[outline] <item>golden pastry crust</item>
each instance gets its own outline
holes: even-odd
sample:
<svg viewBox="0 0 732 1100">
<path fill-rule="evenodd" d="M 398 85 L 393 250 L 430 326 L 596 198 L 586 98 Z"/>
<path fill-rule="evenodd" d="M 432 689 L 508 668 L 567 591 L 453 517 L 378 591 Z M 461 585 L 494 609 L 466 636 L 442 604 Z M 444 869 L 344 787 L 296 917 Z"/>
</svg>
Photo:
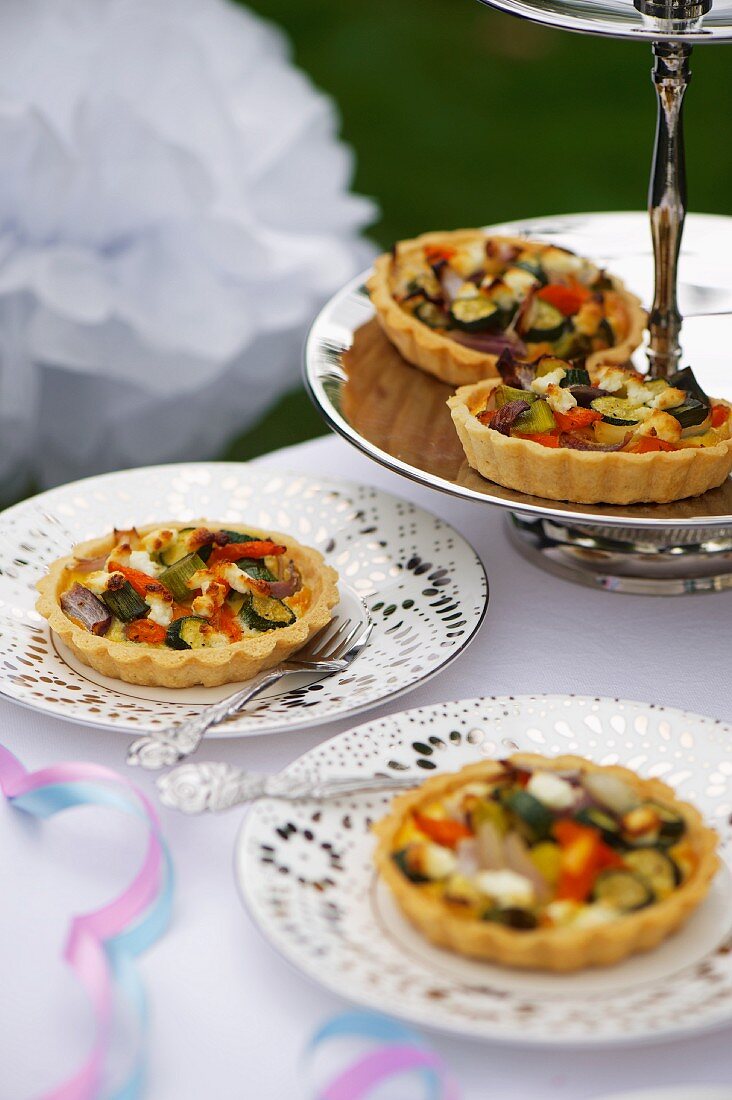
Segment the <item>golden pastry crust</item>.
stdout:
<svg viewBox="0 0 732 1100">
<path fill-rule="evenodd" d="M 330 622 L 332 609 L 338 603 L 337 572 L 325 563 L 320 553 L 295 541 L 291 536 L 247 526 L 247 530 L 258 537 L 271 537 L 285 545 L 311 595 L 310 604 L 293 624 L 216 648 L 177 650 L 137 643 L 115 642 L 93 634 L 70 620 L 60 607 L 59 598 L 66 586 L 67 572 L 78 558 L 92 558 L 111 551 L 116 541 L 113 534 L 75 546 L 72 554 L 53 563 L 45 577 L 36 586 L 39 592 L 36 609 L 80 661 L 106 676 L 141 685 L 182 688 L 200 685 L 208 687 L 248 680 L 263 670 L 279 664 L 305 645 L 309 638 Z M 218 526 L 207 519 L 185 523 L 158 523 L 138 529 L 141 535 L 162 527 L 178 530 L 185 526 Z"/>
<path fill-rule="evenodd" d="M 732 439 L 723 439 L 716 446 L 644 453 L 579 451 L 564 447 L 548 448 L 530 440 L 506 436 L 480 423 L 472 411 L 483 407 L 492 390 L 500 384 L 501 379 L 489 379 L 459 389 L 447 402 L 469 465 L 487 479 L 527 494 L 550 499 L 580 503 L 628 504 L 638 502 L 664 503 L 698 495 L 722 484 L 732 469 Z M 715 404 L 729 404 L 716 398 Z"/>
<path fill-rule="evenodd" d="M 518 931 L 492 922 L 469 920 L 453 913 L 441 899 L 430 896 L 408 881 L 391 859 L 397 832 L 413 809 L 471 781 L 497 779 L 502 770 L 498 761 L 484 761 L 464 767 L 460 772 L 432 777 L 419 788 L 394 799 L 389 815 L 373 826 L 378 839 L 375 855 L 376 866 L 405 916 L 430 942 L 459 954 L 516 968 L 569 972 L 593 966 L 609 966 L 633 954 L 656 947 L 684 923 L 706 896 L 719 865 L 716 833 L 705 825 L 696 807 L 677 799 L 672 789 L 658 779 L 644 779 L 620 766 L 600 766 L 572 754 L 552 758 L 521 752 L 510 757 L 508 762 L 516 766 L 558 770 L 573 769 L 608 772 L 623 780 L 645 798 L 660 800 L 685 818 L 687 836 L 697 856 L 697 865 L 687 879 L 666 898 L 607 924 L 584 928 L 570 926 Z"/>
<path fill-rule="evenodd" d="M 447 383 L 462 386 L 496 374 L 498 356 L 476 351 L 431 329 L 403 309 L 393 295 L 391 281 L 394 256 L 390 251 L 375 260 L 373 272 L 366 284 L 380 324 L 387 336 L 407 361 Z M 611 348 L 593 353 L 586 358 L 586 366 L 591 367 L 602 363 L 624 364 L 642 341 L 647 317 L 638 298 L 628 291 L 620 279 L 609 276 L 614 289 L 627 314 L 628 330 L 623 340 Z M 396 244 L 396 253 L 401 260 L 429 246 L 461 245 L 480 236 L 510 245 L 543 248 L 547 246 L 520 238 L 487 234 L 477 229 L 465 229 L 449 232 L 433 232 Z"/>
</svg>

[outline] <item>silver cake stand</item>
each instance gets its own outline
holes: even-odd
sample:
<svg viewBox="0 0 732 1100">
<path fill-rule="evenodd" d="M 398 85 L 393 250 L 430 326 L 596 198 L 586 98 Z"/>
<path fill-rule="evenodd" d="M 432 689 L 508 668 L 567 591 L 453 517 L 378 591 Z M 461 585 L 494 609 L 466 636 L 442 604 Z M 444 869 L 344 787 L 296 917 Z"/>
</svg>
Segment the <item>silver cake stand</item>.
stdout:
<svg viewBox="0 0 732 1100">
<path fill-rule="evenodd" d="M 654 64 L 652 75 L 658 102 L 657 126 L 649 194 L 649 210 L 655 261 L 654 297 L 649 319 L 650 339 L 648 353 L 651 374 L 660 378 L 676 371 L 680 354 L 679 337 L 682 319 L 677 302 L 677 265 L 687 203 L 683 134 L 683 100 L 691 75 L 689 64 L 692 47 L 697 44 L 732 40 L 732 0 L 481 0 L 492 7 L 537 22 L 575 32 L 631 39 L 648 39 L 652 45 Z"/>
<path fill-rule="evenodd" d="M 445 405 L 451 389 L 404 363 L 379 330 L 363 284 L 368 272 L 338 293 L 315 320 L 306 347 L 306 385 L 330 426 L 378 462 L 414 480 L 451 494 L 508 509 L 511 540 L 523 555 L 552 572 L 607 591 L 661 595 L 691 594 L 732 588 L 732 480 L 702 496 L 664 505 L 607 506 L 567 504 L 524 495 L 484 480 L 468 467 Z M 648 369 L 655 378 L 671 374 L 680 366 L 682 318 L 685 357 L 707 392 L 732 400 L 730 362 L 732 340 L 732 218 L 687 214 L 681 102 L 690 77 L 689 56 L 695 43 L 732 40 L 732 0 L 501 0 L 482 0 L 492 6 L 540 23 L 582 33 L 650 40 L 655 57 L 653 77 L 658 99 L 658 118 L 647 215 L 612 213 L 543 218 L 488 227 L 494 231 L 548 240 L 586 255 L 620 275 L 649 307 Z"/>
</svg>

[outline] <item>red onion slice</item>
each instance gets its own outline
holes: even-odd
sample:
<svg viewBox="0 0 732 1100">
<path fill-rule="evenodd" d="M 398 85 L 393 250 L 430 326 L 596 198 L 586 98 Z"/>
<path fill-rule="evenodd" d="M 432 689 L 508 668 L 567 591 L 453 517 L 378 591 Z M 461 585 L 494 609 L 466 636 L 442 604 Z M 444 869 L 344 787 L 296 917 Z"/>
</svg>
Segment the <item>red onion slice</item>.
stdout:
<svg viewBox="0 0 732 1100">
<path fill-rule="evenodd" d="M 289 561 L 284 576 L 278 580 L 273 582 L 263 582 L 268 586 L 270 598 L 283 599 L 294 595 L 302 586 L 302 577 L 293 562 Z"/>
<path fill-rule="evenodd" d="M 452 302 L 462 286 L 464 281 L 458 274 L 446 265 L 439 271 L 438 276 L 443 292 L 448 303 Z"/>
<path fill-rule="evenodd" d="M 534 365 L 520 361 L 514 354 L 512 348 L 506 347 L 500 356 L 496 366 L 504 384 L 512 386 L 516 388 L 529 389 L 536 376 L 536 370 Z"/>
<path fill-rule="evenodd" d="M 635 808 L 640 802 L 639 797 L 625 781 L 609 772 L 589 772 L 582 777 L 583 786 L 588 793 L 596 802 L 616 815 L 621 816 Z"/>
<path fill-rule="evenodd" d="M 467 877 L 471 877 L 480 869 L 478 847 L 478 842 L 476 838 L 472 837 L 463 839 L 459 842 L 456 848 L 457 862 L 457 872 Z"/>
<path fill-rule="evenodd" d="M 536 370 L 531 364 L 523 363 L 517 363 L 515 371 L 516 378 L 519 383 L 519 388 L 529 390 L 533 381 L 536 377 Z"/>
<path fill-rule="evenodd" d="M 500 241 L 488 238 L 485 245 L 486 256 L 489 260 L 494 258 L 503 264 L 510 264 L 520 255 L 521 249 L 519 246 L 506 241 Z"/>
<path fill-rule="evenodd" d="M 511 384 L 516 380 L 516 368 L 519 362 L 514 356 L 513 352 L 510 347 L 506 347 L 501 354 L 496 364 L 496 368 L 504 384 Z"/>
<path fill-rule="evenodd" d="M 133 549 L 139 547 L 140 541 L 140 537 L 137 528 L 133 527 L 128 529 L 114 529 L 114 537 L 116 545 L 123 544 L 129 544 Z"/>
<path fill-rule="evenodd" d="M 500 870 L 506 866 L 503 841 L 496 827 L 489 821 L 485 821 L 478 825 L 476 838 L 477 844 L 477 855 L 480 868 L 484 870 Z"/>
<path fill-rule="evenodd" d="M 616 444 L 598 444 L 571 433 L 561 433 L 559 439 L 559 444 L 564 447 L 581 451 L 598 452 L 616 452 L 621 450 L 627 443 L 631 437 L 631 433 L 627 434 L 622 441 Z M 491 427 L 495 426 L 495 416 L 491 422 Z"/>
<path fill-rule="evenodd" d="M 274 581 L 270 581 L 253 577 L 245 571 L 242 571 L 242 579 L 249 590 L 261 596 L 279 599 L 283 599 L 294 595 L 302 586 L 302 577 L 294 564 L 291 560 L 287 566 L 286 572 L 284 576 Z"/>
<path fill-rule="evenodd" d="M 537 288 L 535 287 L 530 289 L 521 302 L 514 316 L 511 327 L 515 331 L 524 330 L 524 321 L 532 308 Z"/>
<path fill-rule="evenodd" d="M 497 411 L 491 420 L 490 427 L 498 432 L 507 436 L 510 435 L 510 429 L 520 415 L 530 408 L 529 402 L 521 400 L 515 400 L 504 405 Z"/>
<path fill-rule="evenodd" d="M 103 570 L 107 560 L 107 555 L 103 554 L 93 558 L 85 558 L 75 559 L 73 570 L 80 573 L 88 573 Z"/>
<path fill-rule="evenodd" d="M 508 868 L 528 879 L 534 887 L 537 901 L 541 903 L 548 900 L 550 894 L 549 885 L 531 859 L 529 855 L 528 848 L 523 839 L 516 831 L 510 831 L 504 839 L 503 847 Z"/>
<path fill-rule="evenodd" d="M 592 401 L 600 397 L 609 396 L 608 392 L 598 387 L 582 385 L 577 385 L 569 387 L 570 392 L 575 398 L 578 404 L 583 407 L 590 407 Z"/>
<path fill-rule="evenodd" d="M 65 614 L 79 622 L 86 629 L 97 636 L 105 634 L 112 622 L 112 615 L 104 603 L 91 591 L 76 583 L 68 591 L 63 593 L 60 598 L 60 605 Z"/>
<path fill-rule="evenodd" d="M 511 334 L 472 333 L 450 330 L 449 337 L 456 342 L 471 349 L 482 353 L 500 356 L 505 350 L 510 350 L 519 355 L 526 354 L 527 350 L 519 338 Z"/>
</svg>

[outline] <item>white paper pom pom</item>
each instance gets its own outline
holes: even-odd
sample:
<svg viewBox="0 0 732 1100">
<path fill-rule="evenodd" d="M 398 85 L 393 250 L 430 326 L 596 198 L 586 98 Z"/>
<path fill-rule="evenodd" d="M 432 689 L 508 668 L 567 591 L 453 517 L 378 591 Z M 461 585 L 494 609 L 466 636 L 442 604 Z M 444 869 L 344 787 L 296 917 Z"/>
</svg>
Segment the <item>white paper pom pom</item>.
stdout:
<svg viewBox="0 0 732 1100">
<path fill-rule="evenodd" d="M 351 152 L 337 140 L 334 105 L 291 65 L 284 36 L 247 11 L 219 0 L 6 0 L 0 7 L 0 392 L 0 476 L 12 490 L 25 475 L 47 484 L 126 465 L 215 456 L 233 432 L 251 425 L 274 398 L 297 379 L 303 332 L 320 302 L 362 266 L 373 251 L 357 234 L 374 216 L 373 204 L 348 192 L 352 168 Z"/>
</svg>

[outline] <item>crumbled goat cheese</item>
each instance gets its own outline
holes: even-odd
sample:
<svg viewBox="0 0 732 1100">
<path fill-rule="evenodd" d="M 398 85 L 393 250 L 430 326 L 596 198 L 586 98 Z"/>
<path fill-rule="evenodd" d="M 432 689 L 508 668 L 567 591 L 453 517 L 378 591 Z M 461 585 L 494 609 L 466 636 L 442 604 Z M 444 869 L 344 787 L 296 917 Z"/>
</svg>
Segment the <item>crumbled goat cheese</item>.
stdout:
<svg viewBox="0 0 732 1100">
<path fill-rule="evenodd" d="M 528 792 L 545 805 L 555 810 L 564 810 L 574 805 L 577 797 L 576 791 L 571 784 L 554 773 L 546 771 L 539 771 L 532 774 L 526 788 Z"/>
<path fill-rule="evenodd" d="M 161 566 L 154 562 L 145 551 L 140 550 L 136 551 L 132 551 L 129 556 L 129 564 L 130 568 L 140 571 L 151 577 L 157 577 L 162 571 Z"/>
<path fill-rule="evenodd" d="M 609 393 L 617 392 L 627 384 L 628 376 L 624 370 L 610 366 L 599 369 L 596 375 L 596 385 Z"/>
<path fill-rule="evenodd" d="M 83 585 L 97 595 L 100 595 L 106 591 L 110 579 L 114 574 L 103 570 L 86 574 L 83 578 Z"/>
<path fill-rule="evenodd" d="M 169 626 L 173 619 L 173 611 L 172 602 L 155 593 L 148 592 L 146 596 L 146 602 L 150 608 L 149 619 L 161 626 L 165 627 Z"/>
<path fill-rule="evenodd" d="M 684 403 L 686 396 L 684 390 L 669 386 L 659 392 L 657 396 L 650 402 L 651 406 L 656 409 L 662 410 L 674 408 Z"/>
<path fill-rule="evenodd" d="M 660 439 L 673 443 L 678 442 L 681 437 L 681 426 L 676 418 L 663 411 L 655 410 L 633 431 L 636 437 L 655 435 Z"/>
<path fill-rule="evenodd" d="M 618 911 L 609 906 L 600 903 L 597 903 L 581 908 L 573 922 L 575 927 L 592 928 L 607 924 L 617 919 L 619 915 Z"/>
<path fill-rule="evenodd" d="M 577 405 L 577 400 L 568 388 L 562 388 L 557 385 L 553 385 L 548 388 L 546 395 L 547 402 L 553 411 L 559 413 L 567 413 Z"/>
<path fill-rule="evenodd" d="M 553 385 L 558 386 L 567 373 L 563 368 L 559 367 L 555 370 L 535 379 L 531 383 L 531 389 L 536 393 L 543 396 L 547 391 L 549 387 Z"/>
<path fill-rule="evenodd" d="M 474 878 L 475 884 L 481 892 L 490 897 L 501 907 L 529 907 L 535 902 L 535 891 L 532 882 L 524 876 L 508 869 L 503 870 L 483 871 L 478 873 Z"/>
<path fill-rule="evenodd" d="M 437 844 L 428 843 L 423 849 L 421 866 L 424 873 L 429 879 L 436 880 L 446 878 L 456 870 L 458 860 L 452 851 Z"/>
<path fill-rule="evenodd" d="M 626 384 L 626 389 L 627 399 L 634 405 L 650 405 L 654 399 L 654 395 L 653 391 L 648 389 L 645 384 L 633 379 L 629 379 Z"/>
</svg>

